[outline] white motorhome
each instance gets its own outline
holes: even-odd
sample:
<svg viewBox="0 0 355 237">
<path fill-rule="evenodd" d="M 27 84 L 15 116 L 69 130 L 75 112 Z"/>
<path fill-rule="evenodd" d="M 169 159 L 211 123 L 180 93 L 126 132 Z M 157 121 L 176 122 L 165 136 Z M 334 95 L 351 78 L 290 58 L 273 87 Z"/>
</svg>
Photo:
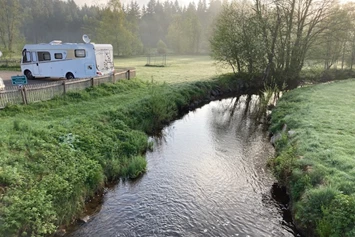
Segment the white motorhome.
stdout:
<svg viewBox="0 0 355 237">
<path fill-rule="evenodd" d="M 74 79 L 75 78 L 84 78 L 114 74 L 113 47 L 109 44 L 96 44 L 85 41 L 88 43 L 63 43 L 60 41 L 53 41 L 47 44 L 29 44 L 25 45 L 22 52 L 21 69 L 22 72 L 28 79 L 32 79 L 36 77 L 48 77 Z"/>
</svg>

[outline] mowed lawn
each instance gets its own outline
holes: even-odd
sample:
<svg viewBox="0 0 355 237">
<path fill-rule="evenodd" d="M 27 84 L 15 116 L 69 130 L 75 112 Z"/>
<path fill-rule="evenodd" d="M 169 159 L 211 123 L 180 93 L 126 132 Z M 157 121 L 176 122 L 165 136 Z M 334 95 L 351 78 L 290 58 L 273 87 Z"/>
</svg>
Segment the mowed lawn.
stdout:
<svg viewBox="0 0 355 237">
<path fill-rule="evenodd" d="M 147 63 L 147 57 L 145 56 L 126 58 L 119 58 L 115 59 L 115 68 L 135 68 L 137 72 L 137 77 L 142 80 L 149 81 L 172 83 L 190 82 L 210 79 L 222 74 L 232 72 L 232 68 L 224 68 L 220 65 L 216 65 L 214 60 L 209 55 L 196 56 L 186 55 L 182 56 L 174 55 L 166 55 L 166 67 L 149 67 L 145 66 Z M 163 61 L 163 57 L 157 57 L 155 58 L 151 58 L 151 64 L 160 65 Z"/>
</svg>

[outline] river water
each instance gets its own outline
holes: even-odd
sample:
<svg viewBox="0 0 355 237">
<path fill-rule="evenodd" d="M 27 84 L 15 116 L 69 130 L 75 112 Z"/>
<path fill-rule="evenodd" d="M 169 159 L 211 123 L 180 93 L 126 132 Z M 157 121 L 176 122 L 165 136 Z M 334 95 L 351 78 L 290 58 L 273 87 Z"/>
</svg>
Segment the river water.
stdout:
<svg viewBox="0 0 355 237">
<path fill-rule="evenodd" d="M 283 207 L 272 198 L 271 189 L 275 181 L 270 172 L 266 167 L 267 159 L 273 155 L 273 149 L 269 142 L 268 134 L 260 123 L 255 122 L 255 97 L 248 103 L 245 97 L 212 102 L 188 114 L 164 129 L 161 137 L 153 137 L 154 149 L 146 154 L 148 165 L 146 174 L 134 181 L 121 181 L 107 192 L 99 211 L 91 216 L 89 221 L 67 236 L 76 237 L 105 236 L 109 237 L 124 236 L 222 236 L 261 237 L 296 236 L 291 227 L 283 218 Z"/>
</svg>

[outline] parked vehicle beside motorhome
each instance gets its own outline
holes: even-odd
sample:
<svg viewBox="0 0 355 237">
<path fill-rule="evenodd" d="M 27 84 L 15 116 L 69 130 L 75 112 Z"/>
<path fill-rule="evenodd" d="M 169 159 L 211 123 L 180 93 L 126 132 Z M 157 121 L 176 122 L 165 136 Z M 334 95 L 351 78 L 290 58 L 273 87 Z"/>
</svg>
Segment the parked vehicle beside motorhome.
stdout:
<svg viewBox="0 0 355 237">
<path fill-rule="evenodd" d="M 74 79 L 75 78 L 86 78 L 105 75 L 109 75 L 114 73 L 113 48 L 111 44 L 96 44 L 88 42 L 84 43 L 62 43 L 62 41 L 53 41 L 46 44 L 29 44 L 25 45 L 22 52 L 21 69 L 22 73 L 29 79 L 40 77 L 48 77 Z"/>
</svg>

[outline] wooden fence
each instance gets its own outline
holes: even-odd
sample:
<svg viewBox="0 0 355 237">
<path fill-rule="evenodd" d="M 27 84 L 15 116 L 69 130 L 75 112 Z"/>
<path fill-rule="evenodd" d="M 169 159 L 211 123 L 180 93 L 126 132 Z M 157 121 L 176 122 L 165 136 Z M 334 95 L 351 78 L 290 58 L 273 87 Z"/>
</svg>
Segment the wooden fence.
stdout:
<svg viewBox="0 0 355 237">
<path fill-rule="evenodd" d="M 132 70 L 128 70 L 116 73 L 114 75 L 97 77 L 91 78 L 79 79 L 75 79 L 56 82 L 42 83 L 40 84 L 26 85 L 20 88 L 15 86 L 6 87 L 4 91 L 0 91 L 0 109 L 4 109 L 7 105 L 16 104 L 27 104 L 42 101 L 50 100 L 57 96 L 63 96 L 68 92 L 79 91 L 89 87 L 94 87 L 104 83 L 114 83 L 122 79 L 128 79 L 132 78 L 136 76 L 136 71 L 131 69 Z"/>
</svg>

